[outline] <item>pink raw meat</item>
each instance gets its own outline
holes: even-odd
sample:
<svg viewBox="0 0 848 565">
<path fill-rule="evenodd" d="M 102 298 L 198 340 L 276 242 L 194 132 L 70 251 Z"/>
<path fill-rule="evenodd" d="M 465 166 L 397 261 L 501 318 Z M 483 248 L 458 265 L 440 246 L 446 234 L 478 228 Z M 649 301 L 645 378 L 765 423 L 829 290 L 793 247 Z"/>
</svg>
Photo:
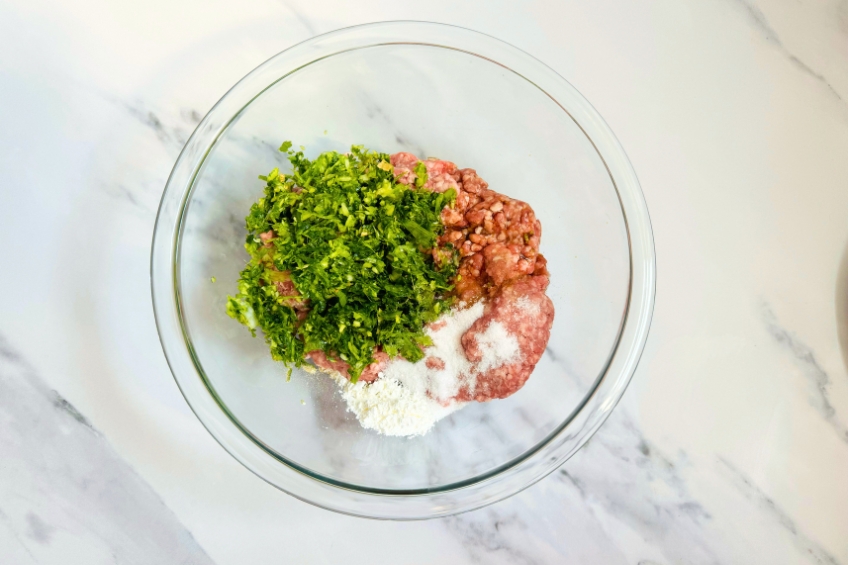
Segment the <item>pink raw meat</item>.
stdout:
<svg viewBox="0 0 848 565">
<path fill-rule="evenodd" d="M 331 360 L 322 350 L 315 350 L 306 354 L 307 358 L 312 360 L 315 365 L 322 369 L 334 371 L 339 373 L 346 378 L 350 379 L 349 370 L 349 364 L 341 359 Z M 360 375 L 359 380 L 370 383 L 376 380 L 387 364 L 390 358 L 385 352 L 379 350 L 374 353 L 375 362 L 367 366 Z"/>
<path fill-rule="evenodd" d="M 462 388 L 456 400 L 481 402 L 509 396 L 521 388 L 529 377 L 544 351 L 549 338 L 554 316 L 554 305 L 544 292 L 548 284 L 548 276 L 528 276 L 504 285 L 486 306 L 484 313 L 460 339 L 466 356 L 473 363 L 480 363 L 482 355 L 476 336 L 485 332 L 491 322 L 500 322 L 509 334 L 514 335 L 518 342 L 520 354 L 517 360 L 475 375 L 477 380 L 473 387 Z"/>
</svg>

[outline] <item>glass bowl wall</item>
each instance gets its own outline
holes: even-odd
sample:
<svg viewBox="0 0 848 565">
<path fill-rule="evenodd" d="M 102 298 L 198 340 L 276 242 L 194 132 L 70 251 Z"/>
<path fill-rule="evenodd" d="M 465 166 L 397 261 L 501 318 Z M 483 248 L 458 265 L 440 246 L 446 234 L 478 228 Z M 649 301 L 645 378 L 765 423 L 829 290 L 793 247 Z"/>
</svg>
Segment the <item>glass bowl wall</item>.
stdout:
<svg viewBox="0 0 848 565">
<path fill-rule="evenodd" d="M 653 303 L 655 259 L 648 215 L 634 172 L 618 142 L 595 111 L 566 81 L 531 56 L 490 37 L 461 28 L 416 22 L 393 22 L 349 28 L 311 39 L 277 55 L 244 78 L 203 119 L 177 161 L 162 199 L 153 245 L 152 280 L 155 311 L 163 347 L 178 384 L 200 420 L 230 453 L 265 480 L 297 497 L 333 510 L 380 518 L 425 518 L 471 509 L 513 494 L 556 468 L 586 441 L 611 411 L 632 375 L 646 338 Z M 244 217 L 264 188 L 257 176 L 277 167 L 285 171 L 288 163 L 277 149 L 284 139 L 304 146 L 309 156 L 331 149 L 343 152 L 353 143 L 386 152 L 409 151 L 421 157 L 437 156 L 477 170 L 493 189 L 531 204 L 543 224 L 542 251 L 548 259 L 556 315 L 548 349 L 525 387 L 509 399 L 470 405 L 438 423 L 432 433 L 416 438 L 392 438 L 363 429 L 346 409 L 331 379 L 297 370 L 287 382 L 284 367 L 270 359 L 264 342 L 225 315 L 225 304 L 246 261 Z"/>
</svg>

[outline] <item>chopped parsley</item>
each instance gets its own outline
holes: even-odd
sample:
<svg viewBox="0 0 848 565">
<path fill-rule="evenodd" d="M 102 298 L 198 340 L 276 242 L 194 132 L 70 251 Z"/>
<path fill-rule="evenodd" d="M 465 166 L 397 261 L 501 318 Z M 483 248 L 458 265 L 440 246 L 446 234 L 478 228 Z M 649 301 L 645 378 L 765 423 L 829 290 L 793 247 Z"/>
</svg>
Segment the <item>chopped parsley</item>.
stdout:
<svg viewBox="0 0 848 565">
<path fill-rule="evenodd" d="M 347 361 L 352 381 L 356 381 L 364 368 L 374 361 L 375 348 L 380 348 L 391 357 L 401 355 L 412 363 L 423 358 L 422 347 L 432 344 L 423 328 L 451 306 L 452 281 L 457 272 L 458 255 L 449 248 L 444 261 L 434 262 L 431 252 L 444 229 L 440 216 L 444 206 L 453 206 L 455 191 L 439 193 L 418 189 L 427 180 L 423 163 L 417 170 L 416 187 L 397 182 L 388 155 L 353 146 L 348 154 L 327 151 L 310 161 L 287 140 L 279 149 L 287 154 L 293 170 L 289 175 L 275 169 L 259 179 L 266 181 L 265 192 L 246 216 L 247 237 L 245 247 L 252 258 L 240 275 L 237 294 L 228 298 L 227 313 L 252 331 L 261 327 L 273 358 L 289 366 L 302 366 L 306 352 L 321 350 L 331 358 Z"/>
</svg>

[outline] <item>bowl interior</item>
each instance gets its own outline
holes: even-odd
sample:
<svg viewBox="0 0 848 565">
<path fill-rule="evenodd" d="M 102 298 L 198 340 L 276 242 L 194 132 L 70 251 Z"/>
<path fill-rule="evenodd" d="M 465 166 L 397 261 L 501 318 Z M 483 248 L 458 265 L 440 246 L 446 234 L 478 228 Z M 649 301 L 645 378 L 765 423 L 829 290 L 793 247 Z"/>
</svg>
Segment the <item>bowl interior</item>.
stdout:
<svg viewBox="0 0 848 565">
<path fill-rule="evenodd" d="M 250 438 L 280 460 L 323 481 L 365 491 L 422 492 L 451 488 L 487 477 L 525 457 L 568 421 L 601 376 L 615 347 L 626 310 L 631 273 L 627 231 L 615 186 L 595 146 L 567 112 L 536 86 L 510 70 L 481 57 L 439 46 L 390 44 L 347 51 L 313 62 L 271 84 L 235 117 L 206 155 L 185 205 L 176 246 L 177 293 L 185 336 L 197 367 L 220 404 Z M 495 190 L 530 203 L 543 224 L 542 247 L 552 276 L 548 293 L 555 305 L 556 315 L 548 348 L 525 387 L 509 399 L 470 405 L 438 423 L 427 436 L 410 438 L 385 437 L 360 427 L 328 377 L 296 370 L 288 382 L 284 366 L 271 360 L 261 336 L 253 339 L 247 330 L 225 315 L 226 295 L 235 293 L 238 274 L 246 263 L 244 217 L 264 188 L 257 176 L 277 166 L 286 171 L 287 162 L 277 149 L 284 139 L 305 146 L 310 157 L 329 149 L 345 152 L 352 143 L 387 152 L 410 151 L 421 157 L 436 156 L 476 170 Z"/>
</svg>

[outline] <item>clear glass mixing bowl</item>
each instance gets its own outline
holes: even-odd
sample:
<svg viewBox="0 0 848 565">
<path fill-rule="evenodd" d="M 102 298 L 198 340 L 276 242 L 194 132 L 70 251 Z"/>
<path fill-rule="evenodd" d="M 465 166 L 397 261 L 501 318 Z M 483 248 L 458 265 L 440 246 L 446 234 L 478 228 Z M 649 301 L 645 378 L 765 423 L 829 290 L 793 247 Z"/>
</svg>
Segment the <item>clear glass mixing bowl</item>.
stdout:
<svg viewBox="0 0 848 565">
<path fill-rule="evenodd" d="M 176 162 L 162 198 L 153 241 L 151 272 L 155 313 L 162 345 L 177 383 L 199 419 L 226 450 L 265 481 L 301 499 L 332 510 L 368 517 L 406 519 L 442 516 L 479 507 L 510 496 L 548 474 L 579 449 L 610 414 L 632 375 L 647 337 L 655 290 L 655 264 L 649 217 L 636 176 L 622 148 L 600 116 L 568 82 L 533 57 L 492 37 L 457 27 L 422 22 L 390 22 L 348 28 L 311 39 L 276 55 L 237 83 L 201 121 Z M 543 224 L 542 251 L 548 258 L 556 316 L 548 349 L 525 387 L 508 399 L 471 405 L 438 423 L 428 436 L 409 438 L 385 437 L 360 427 L 328 377 L 297 371 L 287 383 L 284 366 L 271 360 L 264 342 L 225 315 L 225 304 L 247 259 L 243 218 L 264 187 L 257 175 L 287 164 L 277 148 L 284 139 L 306 147 L 308 155 L 358 144 L 386 152 L 409 151 L 421 156 L 437 156 L 474 169 L 496 190 L 530 203 Z"/>
</svg>

